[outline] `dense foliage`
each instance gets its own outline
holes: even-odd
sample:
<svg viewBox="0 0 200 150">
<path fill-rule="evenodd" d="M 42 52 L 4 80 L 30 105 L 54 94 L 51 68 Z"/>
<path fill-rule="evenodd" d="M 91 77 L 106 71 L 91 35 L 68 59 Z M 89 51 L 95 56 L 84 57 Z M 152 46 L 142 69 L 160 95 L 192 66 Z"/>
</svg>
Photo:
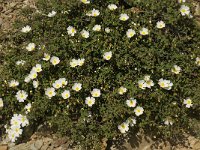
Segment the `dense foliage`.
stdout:
<svg viewBox="0 0 200 150">
<path fill-rule="evenodd" d="M 200 83 L 200 47 L 200 31 L 192 17 L 193 11 L 192 5 L 182 0 L 131 0 L 127 1 L 111 0 L 106 0 L 57 1 L 39 0 L 37 5 L 38 11 L 24 10 L 28 20 L 21 21 L 16 24 L 17 32 L 10 33 L 13 44 L 4 58 L 3 71 L 1 77 L 0 95 L 2 106 L 0 112 L 3 118 L 0 125 L 7 125 L 7 131 L 12 142 L 21 135 L 21 128 L 28 124 L 47 122 L 53 130 L 70 137 L 83 146 L 98 148 L 103 138 L 111 139 L 115 137 L 133 132 L 137 133 L 138 129 L 156 129 L 156 134 L 166 137 L 171 137 L 189 130 L 194 113 L 199 113 Z M 10 135 L 12 130 L 16 130 L 16 135 Z M 22 118 L 27 121 L 23 126 Z"/>
</svg>

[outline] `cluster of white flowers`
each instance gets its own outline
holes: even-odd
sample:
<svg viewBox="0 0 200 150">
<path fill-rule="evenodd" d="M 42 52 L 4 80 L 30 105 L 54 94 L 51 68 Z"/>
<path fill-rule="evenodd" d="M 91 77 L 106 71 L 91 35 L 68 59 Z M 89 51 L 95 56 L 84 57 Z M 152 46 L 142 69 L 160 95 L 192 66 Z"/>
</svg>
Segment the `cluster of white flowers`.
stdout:
<svg viewBox="0 0 200 150">
<path fill-rule="evenodd" d="M 92 97 L 86 97 L 85 102 L 85 104 L 89 106 L 90 107 L 92 107 L 93 104 L 94 106 L 95 102 L 95 98 L 100 97 L 101 93 L 100 89 L 94 88 L 91 92 Z"/>
<path fill-rule="evenodd" d="M 15 142 L 18 137 L 20 137 L 21 133 L 22 135 L 23 130 L 22 128 L 30 124 L 29 123 L 29 122 L 26 116 L 19 114 L 14 114 L 10 121 L 10 126 L 11 124 L 10 129 L 9 127 L 8 129 L 6 125 L 6 133 L 8 134 L 8 137 L 11 142 Z"/>
<path fill-rule="evenodd" d="M 59 78 L 59 79 L 55 81 L 52 85 L 53 87 L 46 88 L 45 91 L 45 95 L 50 99 L 56 95 L 56 89 L 64 88 L 68 83 L 69 82 L 65 79 L 67 78 Z M 67 96 L 68 99 L 70 97 L 70 93 L 68 92 L 68 96 L 66 92 L 68 91 L 65 91 L 64 91 L 61 95 L 65 100 Z"/>
<path fill-rule="evenodd" d="M 173 72 L 175 74 L 179 74 L 181 72 L 181 68 L 178 66 L 176 65 L 175 64 L 171 70 L 171 72 Z"/>
<path fill-rule="evenodd" d="M 84 58 L 80 59 L 72 59 L 70 63 L 70 67 L 74 67 L 73 68 L 77 66 L 82 66 L 84 64 L 85 60 Z"/>
<path fill-rule="evenodd" d="M 139 80 L 138 83 L 139 88 L 143 89 L 150 88 L 153 86 L 154 86 L 154 84 L 153 80 L 151 80 L 149 75 L 146 75 L 144 78 L 144 80 Z"/>
<path fill-rule="evenodd" d="M 41 64 L 35 64 L 37 65 L 33 67 L 28 75 L 26 76 L 24 81 L 27 83 L 31 81 L 32 80 L 36 79 L 38 75 L 38 72 L 39 74 L 42 70 L 42 68 Z"/>
<path fill-rule="evenodd" d="M 184 99 L 184 102 L 183 103 L 187 106 L 185 107 L 189 108 L 193 106 L 192 101 L 190 98 Z"/>
<path fill-rule="evenodd" d="M 159 84 L 161 88 L 163 88 L 167 90 L 171 90 L 171 89 L 173 85 L 173 84 L 170 80 L 166 80 L 162 78 L 160 79 L 159 80 L 158 84 Z"/>
<path fill-rule="evenodd" d="M 66 78 L 61 78 L 57 80 L 56 80 L 53 84 L 52 86 L 56 89 L 62 88 L 66 86 L 68 82 L 67 83 Z"/>
<path fill-rule="evenodd" d="M 136 119 L 132 117 L 131 119 L 131 117 L 129 118 L 124 122 L 122 124 L 118 125 L 118 128 L 121 133 L 125 133 L 129 131 L 129 126 L 131 126 L 131 127 L 135 125 L 136 123 Z"/>
</svg>

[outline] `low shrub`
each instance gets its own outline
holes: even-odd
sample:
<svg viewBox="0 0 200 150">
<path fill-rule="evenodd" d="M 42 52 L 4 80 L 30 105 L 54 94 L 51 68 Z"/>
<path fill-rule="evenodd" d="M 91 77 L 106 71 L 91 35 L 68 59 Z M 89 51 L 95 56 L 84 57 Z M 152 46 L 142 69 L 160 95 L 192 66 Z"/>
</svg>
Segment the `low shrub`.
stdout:
<svg viewBox="0 0 200 150">
<path fill-rule="evenodd" d="M 9 33 L 11 34 L 9 51 L 5 54 L 3 61 L 3 70 L 1 77 L 1 85 L 0 92 L 2 108 L 0 112 L 2 116 L 1 126 L 6 125 L 6 131 L 11 141 L 15 142 L 21 135 L 23 127 L 37 122 L 41 124 L 47 122 L 52 129 L 62 135 L 68 135 L 77 143 L 88 149 L 99 149 L 103 138 L 111 139 L 131 133 L 137 133 L 141 128 L 145 131 L 151 129 L 155 131 L 154 135 L 160 135 L 166 138 L 172 138 L 183 133 L 188 132 L 192 124 L 190 120 L 194 117 L 194 112 L 199 112 L 200 58 L 200 31 L 193 16 L 194 9 L 191 4 L 182 0 L 147 0 L 131 0 L 127 1 L 115 0 L 105 0 L 57 1 L 39 0 L 37 4 L 38 11 L 27 9 L 23 11 L 27 19 L 16 22 L 17 32 Z"/>
</svg>

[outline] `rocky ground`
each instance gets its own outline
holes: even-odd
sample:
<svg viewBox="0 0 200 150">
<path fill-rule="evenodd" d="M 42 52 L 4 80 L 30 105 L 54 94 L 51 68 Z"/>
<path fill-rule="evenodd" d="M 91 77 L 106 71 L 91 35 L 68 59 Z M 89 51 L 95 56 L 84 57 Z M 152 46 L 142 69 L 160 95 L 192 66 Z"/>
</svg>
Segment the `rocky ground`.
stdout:
<svg viewBox="0 0 200 150">
<path fill-rule="evenodd" d="M 56 136 L 52 134 L 43 134 L 39 132 L 34 133 L 28 141 L 21 144 L 16 145 L 9 143 L 6 139 L 2 141 L 0 141 L 0 150 L 40 150 L 77 150 L 82 149 L 78 146 L 74 147 L 72 147 L 72 141 L 67 137 L 59 138 Z M 108 146 L 105 142 L 103 146 L 102 145 L 102 150 L 104 149 L 113 150 L 145 150 L 189 150 L 187 149 L 196 150 L 200 150 L 200 140 L 199 140 L 192 136 L 187 136 L 186 140 L 185 140 L 183 145 L 179 145 L 173 146 L 167 142 L 159 142 L 158 140 L 147 138 L 149 137 L 145 137 L 142 135 L 136 135 L 138 136 L 134 136 L 122 144 L 121 148 L 116 148 L 115 144 L 109 145 Z M 0 0 L 0 36 L 2 36 L 9 33 L 10 30 L 12 30 L 12 24 L 16 19 L 20 19 L 21 16 L 19 15 L 22 8 L 29 7 L 36 8 L 35 5 L 35 1 L 37 0 Z M 197 19 L 200 18 L 200 13 L 199 4 L 200 2 L 196 2 L 197 6 L 195 15 L 197 15 Z M 2 48 L 2 44 L 0 42 L 0 53 Z"/>
</svg>

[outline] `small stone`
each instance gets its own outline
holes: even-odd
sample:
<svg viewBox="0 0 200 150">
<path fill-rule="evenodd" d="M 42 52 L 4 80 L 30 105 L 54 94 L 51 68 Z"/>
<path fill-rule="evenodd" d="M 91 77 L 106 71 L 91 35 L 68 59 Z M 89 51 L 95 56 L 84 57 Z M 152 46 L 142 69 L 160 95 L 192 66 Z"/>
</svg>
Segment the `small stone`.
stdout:
<svg viewBox="0 0 200 150">
<path fill-rule="evenodd" d="M 0 150 L 7 150 L 8 148 L 8 146 L 6 145 L 2 145 L 1 147 L 0 145 Z"/>
<path fill-rule="evenodd" d="M 34 146 L 38 149 L 40 149 L 42 147 L 43 143 L 43 141 L 41 140 L 37 140 L 34 144 Z"/>
<path fill-rule="evenodd" d="M 66 137 L 62 137 L 64 138 L 61 138 L 57 140 L 53 143 L 54 145 L 54 147 L 58 147 L 66 143 L 69 139 Z"/>
</svg>

